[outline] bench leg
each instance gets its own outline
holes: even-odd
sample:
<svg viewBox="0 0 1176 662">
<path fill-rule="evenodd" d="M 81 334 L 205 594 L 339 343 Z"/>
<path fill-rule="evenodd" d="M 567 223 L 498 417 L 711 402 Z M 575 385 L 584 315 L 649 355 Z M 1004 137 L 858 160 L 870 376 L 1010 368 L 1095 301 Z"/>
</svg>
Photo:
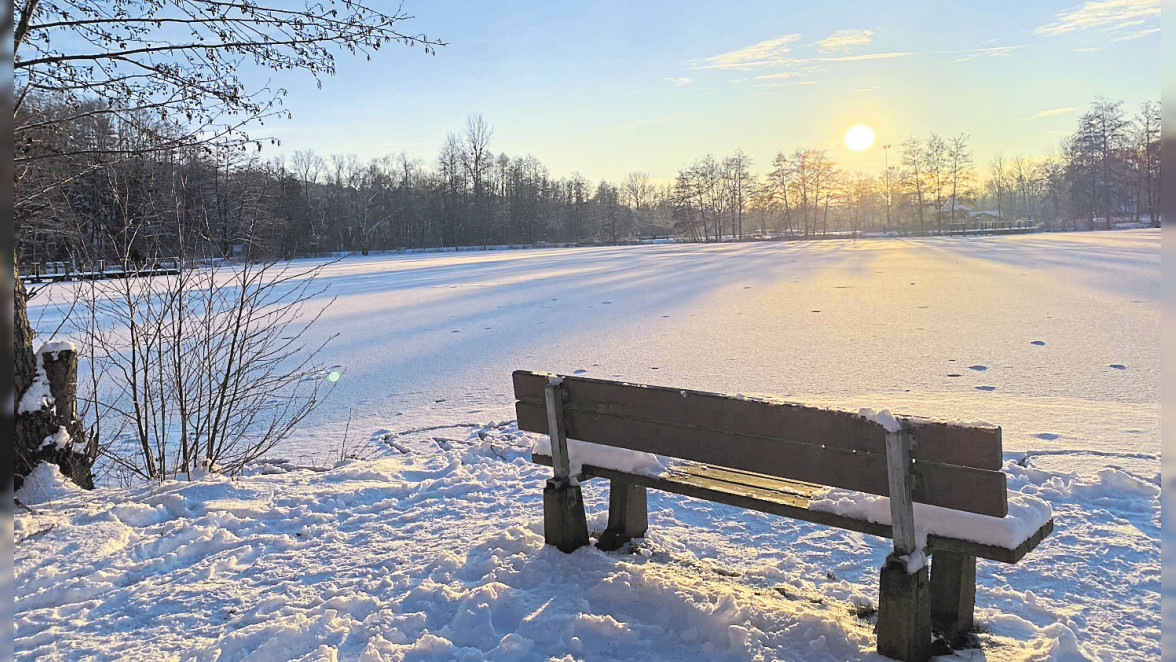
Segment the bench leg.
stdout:
<svg viewBox="0 0 1176 662">
<path fill-rule="evenodd" d="M 930 592 L 928 570 L 924 567 L 914 574 L 908 574 L 905 561 L 892 554 L 887 557 L 880 574 L 878 618 L 876 629 L 877 635 L 877 652 L 882 655 L 906 662 L 924 662 L 930 658 L 932 650 L 932 638 L 929 601 Z"/>
<path fill-rule="evenodd" d="M 949 551 L 936 551 L 932 557 L 931 582 L 931 612 L 932 626 L 941 632 L 946 640 L 954 647 L 965 642 L 973 623 L 976 585 L 976 557 Z"/>
<path fill-rule="evenodd" d="M 631 539 L 643 537 L 648 527 L 647 504 L 646 490 L 643 486 L 635 485 L 611 479 L 609 491 L 609 518 L 607 530 L 599 537 L 597 548 L 607 551 L 615 550 Z"/>
<path fill-rule="evenodd" d="M 571 485 L 567 480 L 548 479 L 543 493 L 544 515 L 544 534 L 546 544 L 553 545 L 565 553 L 569 553 L 589 543 L 589 538 L 581 489 L 579 485 Z"/>
</svg>

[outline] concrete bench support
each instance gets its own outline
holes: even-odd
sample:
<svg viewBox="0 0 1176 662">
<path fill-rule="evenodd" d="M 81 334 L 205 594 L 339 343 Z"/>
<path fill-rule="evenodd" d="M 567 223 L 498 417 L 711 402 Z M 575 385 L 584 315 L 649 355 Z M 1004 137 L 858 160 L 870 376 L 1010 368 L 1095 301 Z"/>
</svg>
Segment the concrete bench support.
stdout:
<svg viewBox="0 0 1176 662">
<path fill-rule="evenodd" d="M 598 548 L 607 551 L 615 550 L 631 539 L 643 537 L 648 527 L 647 496 L 645 487 L 612 479 L 609 490 L 609 518 L 607 530 L 601 535 L 597 544 Z"/>
<path fill-rule="evenodd" d="M 567 554 L 589 544 L 589 538 L 581 489 L 580 485 L 570 485 L 566 480 L 548 479 L 543 493 L 544 515 L 544 533 L 545 543 L 556 547 Z"/>
<path fill-rule="evenodd" d="M 976 588 L 976 557 L 946 550 L 934 552 L 931 573 L 931 612 L 932 626 L 943 634 L 944 638 L 954 647 L 967 641 L 973 622 Z"/>
<path fill-rule="evenodd" d="M 878 618 L 876 628 L 878 654 L 906 662 L 924 662 L 930 658 L 932 650 L 932 631 L 929 605 L 930 589 L 929 573 L 925 566 L 912 574 L 908 574 L 906 560 L 892 553 L 887 557 L 880 574 Z"/>
</svg>

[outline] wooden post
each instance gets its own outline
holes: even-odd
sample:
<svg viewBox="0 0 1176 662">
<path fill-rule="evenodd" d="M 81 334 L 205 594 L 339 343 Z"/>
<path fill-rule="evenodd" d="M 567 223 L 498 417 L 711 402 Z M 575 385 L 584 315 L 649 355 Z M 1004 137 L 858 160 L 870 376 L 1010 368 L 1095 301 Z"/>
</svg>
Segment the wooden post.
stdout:
<svg viewBox="0 0 1176 662">
<path fill-rule="evenodd" d="M 894 550 L 886 559 L 880 572 L 878 621 L 877 626 L 877 650 L 880 654 L 907 662 L 925 662 L 931 656 L 931 625 L 929 595 L 930 591 L 928 571 L 924 562 L 914 573 L 908 572 L 907 557 L 919 551 L 916 543 L 911 492 L 910 435 L 905 431 L 887 432 L 886 440 L 888 480 Z"/>
<path fill-rule="evenodd" d="M 566 554 L 589 544 L 589 539 L 581 487 L 571 482 L 570 469 L 563 404 L 563 390 L 558 378 L 552 378 L 545 387 L 546 407 L 549 426 L 554 477 L 548 480 L 544 489 L 544 529 L 545 543 L 555 546 Z"/>
<path fill-rule="evenodd" d="M 946 640 L 954 647 L 966 642 L 973 623 L 976 585 L 976 557 L 951 551 L 939 550 L 934 553 L 930 579 L 931 619 L 932 627 L 941 632 Z"/>
<path fill-rule="evenodd" d="M 546 409 L 554 473 L 554 479 L 559 480 L 567 480 L 570 476 L 570 463 L 567 445 L 565 419 L 563 408 L 563 390 L 560 382 L 554 378 L 545 386 Z"/>
<path fill-rule="evenodd" d="M 610 495 L 608 527 L 600 537 L 596 546 L 603 551 L 615 550 L 631 539 L 643 537 L 648 527 L 647 495 L 645 487 L 615 480 L 610 481 L 609 495 Z"/>
<path fill-rule="evenodd" d="M 910 475 L 911 465 L 909 450 L 910 435 L 902 430 L 895 432 L 888 432 L 886 436 L 886 445 L 888 480 L 894 553 L 898 555 L 907 555 L 916 551 L 916 545 Z"/>
</svg>

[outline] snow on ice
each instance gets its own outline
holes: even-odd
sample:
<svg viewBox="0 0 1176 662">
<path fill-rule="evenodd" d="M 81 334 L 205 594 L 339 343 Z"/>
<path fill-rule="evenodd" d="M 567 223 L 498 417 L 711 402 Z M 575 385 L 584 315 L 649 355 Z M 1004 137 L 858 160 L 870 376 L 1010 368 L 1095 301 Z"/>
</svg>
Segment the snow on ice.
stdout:
<svg viewBox="0 0 1176 662">
<path fill-rule="evenodd" d="M 872 609 L 889 540 L 651 491 L 648 537 L 613 553 L 587 547 L 567 556 L 542 544 L 541 489 L 551 470 L 528 461 L 540 436 L 517 431 L 509 372 L 526 369 L 788 400 L 820 406 L 993 423 L 1002 426 L 1011 517 L 968 526 L 976 537 L 1007 542 L 1052 511 L 1056 532 L 1016 565 L 979 562 L 976 619 L 983 651 L 959 651 L 950 660 L 1058 660 L 1157 659 L 1160 645 L 1159 234 L 1158 230 L 955 239 L 625 247 L 343 259 L 324 271 L 325 297 L 337 296 L 313 334 L 341 334 L 322 359 L 341 375 L 329 400 L 288 443 L 238 478 L 207 474 L 194 481 L 80 491 L 45 466 L 23 488 L 14 522 L 15 648 L 21 659 L 370 660 L 875 660 Z M 659 461 L 572 445 L 581 460 L 658 472 Z M 55 284 L 29 310 L 40 328 L 54 328 L 66 309 Z M 583 488 L 591 531 L 607 524 L 607 484 L 591 480 Z M 890 513 L 879 498 L 830 492 L 820 504 Z M 333 465 L 351 409 L 350 431 L 366 439 L 365 457 Z M 920 525 L 941 525 L 916 505 Z"/>
</svg>

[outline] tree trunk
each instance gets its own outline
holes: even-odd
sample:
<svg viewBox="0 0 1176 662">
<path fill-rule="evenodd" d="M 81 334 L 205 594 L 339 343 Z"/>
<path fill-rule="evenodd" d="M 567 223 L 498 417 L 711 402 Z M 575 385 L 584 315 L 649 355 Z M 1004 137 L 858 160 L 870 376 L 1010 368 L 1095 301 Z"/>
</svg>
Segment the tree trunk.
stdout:
<svg viewBox="0 0 1176 662">
<path fill-rule="evenodd" d="M 25 479 L 40 462 L 47 461 L 57 465 L 63 474 L 84 488 L 93 489 L 91 468 L 97 453 L 97 438 L 86 439 L 85 429 L 76 416 L 76 386 L 77 358 L 72 348 L 33 353 L 33 335 L 27 316 L 27 295 L 14 260 L 14 379 L 15 439 L 14 488 L 19 490 Z M 25 397 L 32 388 L 38 389 L 26 402 Z M 46 394 L 39 403 L 32 400 Z"/>
</svg>

